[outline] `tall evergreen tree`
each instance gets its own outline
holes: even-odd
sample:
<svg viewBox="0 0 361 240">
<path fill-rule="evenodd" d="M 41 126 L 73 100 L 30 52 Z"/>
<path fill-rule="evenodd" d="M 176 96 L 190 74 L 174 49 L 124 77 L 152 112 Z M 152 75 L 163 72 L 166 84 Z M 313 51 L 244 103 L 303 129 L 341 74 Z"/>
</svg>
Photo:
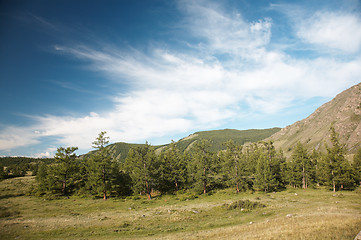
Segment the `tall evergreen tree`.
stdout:
<svg viewBox="0 0 361 240">
<path fill-rule="evenodd" d="M 354 156 L 353 159 L 352 167 L 353 167 L 355 174 L 355 179 L 359 184 L 360 188 L 361 186 L 361 147 Z"/>
<path fill-rule="evenodd" d="M 159 155 L 160 167 L 159 176 L 160 180 L 159 186 L 160 190 L 164 191 L 168 191 L 175 188 L 175 192 L 179 190 L 181 184 L 185 183 L 186 179 L 186 164 L 183 155 L 181 154 L 174 141 L 168 146 L 166 150 Z"/>
<path fill-rule="evenodd" d="M 158 159 L 155 154 L 153 147 L 146 143 L 146 144 L 135 148 L 131 148 L 125 161 L 125 167 L 126 171 L 129 175 L 132 180 L 132 186 L 133 192 L 141 192 L 139 193 L 145 192 L 149 200 L 151 200 L 152 189 L 156 186 L 158 178 L 158 172 L 159 168 Z"/>
<path fill-rule="evenodd" d="M 101 131 L 93 143 L 93 147 L 96 151 L 90 158 L 87 163 L 87 168 L 88 176 L 87 183 L 89 190 L 96 194 L 102 192 L 103 199 L 106 200 L 108 199 L 107 191 L 109 191 L 111 187 L 111 177 L 110 175 L 111 169 L 114 165 L 107 151 L 106 146 L 109 142 L 109 137 L 106 136 L 106 131 Z"/>
<path fill-rule="evenodd" d="M 55 157 L 57 164 L 55 170 L 59 176 L 59 180 L 61 181 L 62 185 L 62 190 L 61 188 L 62 195 L 66 195 L 68 194 L 67 190 L 67 186 L 68 182 L 73 176 L 76 170 L 77 166 L 75 160 L 77 156 L 74 152 L 79 148 L 75 147 L 68 147 L 66 148 L 62 147 L 58 147 L 56 155 L 55 153 Z"/>
<path fill-rule="evenodd" d="M 193 146 L 192 151 L 192 158 L 189 165 L 190 176 L 195 187 L 197 189 L 201 188 L 204 194 L 208 192 L 207 191 L 208 187 L 212 184 L 215 172 L 214 156 L 212 154 L 209 150 L 210 146 L 210 141 L 202 139 L 204 140 L 197 141 Z"/>
<path fill-rule="evenodd" d="M 242 147 L 241 145 L 237 145 L 231 140 L 226 143 L 227 147 L 227 148 L 223 153 L 222 151 L 223 165 L 223 169 L 228 177 L 234 185 L 236 189 L 236 192 L 239 193 L 240 192 L 240 188 L 246 189 L 247 187 L 247 178 L 249 177 L 249 173 L 247 167 L 247 163 L 246 163 L 244 154 L 242 152 Z"/>
<path fill-rule="evenodd" d="M 333 125 L 331 125 L 330 130 L 330 138 L 332 145 L 331 147 L 327 146 L 326 145 L 327 153 L 325 157 L 325 162 L 323 171 L 325 172 L 326 179 L 326 183 L 332 187 L 333 191 L 340 190 L 344 189 L 345 186 L 350 187 L 354 182 L 354 178 L 351 167 L 349 163 L 345 158 L 345 150 L 343 145 L 339 142 L 339 138 L 337 134 Z"/>
<path fill-rule="evenodd" d="M 293 168 L 291 169 L 290 170 L 289 174 L 293 176 L 294 184 L 299 186 L 303 185 L 302 186 L 303 189 L 307 189 L 310 183 L 313 179 L 312 178 L 312 170 L 314 167 L 312 163 L 309 154 L 308 155 L 307 150 L 304 146 L 304 145 L 299 142 L 298 142 L 293 151 L 291 163 Z"/>
<path fill-rule="evenodd" d="M 283 155 L 280 153 L 278 154 L 275 149 L 272 141 L 268 142 L 262 142 L 262 148 L 258 148 L 259 153 L 257 161 L 255 176 L 255 184 L 256 189 L 261 190 L 267 192 L 278 190 L 284 187 L 283 172 L 285 168 L 285 161 Z"/>
</svg>

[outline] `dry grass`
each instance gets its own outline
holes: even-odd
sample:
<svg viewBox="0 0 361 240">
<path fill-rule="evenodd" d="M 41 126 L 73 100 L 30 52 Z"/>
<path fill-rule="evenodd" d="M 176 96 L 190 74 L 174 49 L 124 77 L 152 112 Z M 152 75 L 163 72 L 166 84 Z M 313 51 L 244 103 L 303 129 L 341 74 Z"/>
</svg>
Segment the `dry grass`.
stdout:
<svg viewBox="0 0 361 240">
<path fill-rule="evenodd" d="M 99 199 L 82 199 L 76 198 L 52 200 L 46 200 L 25 195 L 28 188 L 35 180 L 31 177 L 25 177 L 5 180 L 0 183 L 0 239 L 137 239 L 141 238 L 150 239 L 353 239 L 361 229 L 361 191 L 345 192 L 334 194 L 323 189 L 313 190 L 290 190 L 277 193 L 266 194 L 262 193 L 247 193 L 235 194 L 230 190 L 219 191 L 214 194 L 187 201 L 183 200 L 185 196 L 163 196 L 151 201 L 143 199 L 110 199 L 106 201 Z M 233 210 L 228 210 L 222 205 L 234 202 L 242 199 L 262 203 L 267 207 L 244 212 L 239 209 Z"/>
</svg>

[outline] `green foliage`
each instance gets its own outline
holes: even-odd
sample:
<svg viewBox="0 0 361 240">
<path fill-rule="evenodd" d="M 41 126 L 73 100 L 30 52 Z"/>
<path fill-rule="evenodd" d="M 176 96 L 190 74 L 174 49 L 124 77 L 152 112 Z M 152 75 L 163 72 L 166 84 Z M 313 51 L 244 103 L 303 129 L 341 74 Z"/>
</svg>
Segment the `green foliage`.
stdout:
<svg viewBox="0 0 361 240">
<path fill-rule="evenodd" d="M 261 129 L 263 130 L 257 129 L 243 130 L 227 129 L 221 130 L 205 131 L 197 132 L 193 134 L 189 137 L 182 139 L 176 144 L 182 152 L 184 151 L 195 142 L 204 139 L 208 140 L 210 143 L 209 150 L 213 152 L 217 152 L 221 150 L 226 150 L 225 142 L 231 140 L 237 145 L 242 145 L 248 142 L 255 142 L 260 141 L 266 138 L 279 131 L 281 128 L 273 128 L 269 129 Z"/>
<path fill-rule="evenodd" d="M 266 192 L 270 192 L 283 189 L 285 186 L 284 176 L 285 166 L 285 160 L 282 153 L 277 153 L 274 147 L 272 141 L 268 142 L 263 142 L 258 149 L 258 155 L 255 176 L 255 180 L 254 185 L 256 189 Z"/>
<path fill-rule="evenodd" d="M 159 172 L 159 180 L 158 189 L 162 192 L 178 191 L 186 183 L 187 177 L 187 168 L 184 155 L 181 154 L 179 149 L 177 148 L 176 143 L 172 141 L 172 143 L 168 146 L 166 150 L 162 152 L 159 156 L 159 165 L 160 163 Z"/>
<path fill-rule="evenodd" d="M 195 196 L 201 193 L 211 195 L 214 189 L 221 189 L 232 186 L 238 193 L 246 190 L 268 192 L 279 191 L 285 188 L 286 184 L 296 187 L 308 188 L 317 184 L 329 186 L 335 190 L 354 189 L 356 181 L 360 181 L 361 152 L 355 155 L 354 162 L 352 166 L 345 160 L 343 146 L 339 143 L 336 131 L 331 127 L 331 137 L 332 147 L 327 147 L 327 153 L 314 151 L 310 154 L 306 151 L 306 147 L 300 143 L 293 147 L 292 159 L 287 163 L 282 151 L 277 152 L 272 141 L 248 144 L 243 146 L 231 140 L 223 144 L 224 150 L 212 151 L 212 143 L 206 139 L 198 139 L 182 153 L 180 145 L 182 141 L 175 142 L 156 151 L 154 147 L 148 144 L 139 144 L 129 150 L 128 156 L 123 163 L 113 157 L 106 132 L 101 132 L 93 143 L 95 150 L 91 154 L 78 158 L 72 153 L 78 148 L 59 148 L 53 164 L 34 164 L 37 174 L 36 178 L 38 185 L 36 195 L 56 196 L 77 194 L 83 196 L 93 196 L 106 198 L 135 194 L 146 194 L 150 200 L 154 192 L 159 196 L 164 193 L 176 193 L 180 190 Z M 11 168 L 3 169 L 3 177 L 10 172 Z"/>
<path fill-rule="evenodd" d="M 246 156 L 242 151 L 242 146 L 236 144 L 231 140 L 226 143 L 227 148 L 225 151 L 221 151 L 220 155 L 223 165 L 223 169 L 224 179 L 230 183 L 230 185 L 235 186 L 237 194 L 241 190 L 247 190 L 249 187 L 249 182 L 251 174 L 248 162 Z"/>
<path fill-rule="evenodd" d="M 343 145 L 339 142 L 339 138 L 332 124 L 330 130 L 330 136 L 332 147 L 326 146 L 327 152 L 324 156 L 321 163 L 320 162 L 319 171 L 322 173 L 318 174 L 322 177 L 323 183 L 333 189 L 334 192 L 338 190 L 347 189 L 353 189 L 355 186 L 355 178 L 353 170 L 350 164 L 345 158 L 345 150 Z"/>
<path fill-rule="evenodd" d="M 189 180 L 192 184 L 195 191 L 200 192 L 207 193 L 208 189 L 212 188 L 215 182 L 216 178 L 216 171 L 218 166 L 217 161 L 217 156 L 212 153 L 209 149 L 210 145 L 210 141 L 202 139 L 204 140 L 197 141 L 192 148 L 191 157 L 188 166 L 188 174 L 190 178 Z"/>
<path fill-rule="evenodd" d="M 4 179 L 7 178 L 8 175 L 3 166 L 4 165 L 0 165 L 0 179 Z"/>
<path fill-rule="evenodd" d="M 105 136 L 107 132 L 101 131 L 93 143 L 93 147 L 97 150 L 90 158 L 87 162 L 86 168 L 87 174 L 87 179 L 86 186 L 92 193 L 92 194 L 97 196 L 101 195 L 105 201 L 108 197 L 108 192 L 113 190 L 114 185 L 113 183 L 117 176 L 120 171 L 119 167 L 119 163 L 112 160 L 107 151 L 105 147 L 109 142 L 109 137 Z"/>
<path fill-rule="evenodd" d="M 154 152 L 154 148 L 147 143 L 146 144 L 130 150 L 127 157 L 125 161 L 125 168 L 126 172 L 132 180 L 132 189 L 134 193 L 146 193 L 149 199 L 151 199 L 151 193 L 153 188 L 157 186 L 158 180 L 159 166 L 159 162 Z"/>
<path fill-rule="evenodd" d="M 57 163 L 55 171 L 56 171 L 56 173 L 59 177 L 59 179 L 62 183 L 62 195 L 67 195 L 67 185 L 77 171 L 77 166 L 75 162 L 75 161 L 77 157 L 74 153 L 79 148 L 75 147 L 66 147 L 68 148 L 59 147 L 56 154 L 55 155 L 55 159 Z"/>
<path fill-rule="evenodd" d="M 227 210 L 240 209 L 243 211 L 244 210 L 251 210 L 259 208 L 263 208 L 267 206 L 263 204 L 258 202 L 253 202 L 249 200 L 238 200 L 240 201 L 233 202 L 229 204 L 225 204 L 224 206 L 225 206 Z"/>
<path fill-rule="evenodd" d="M 301 187 L 304 189 L 308 188 L 309 185 L 315 182 L 315 164 L 312 157 L 308 154 L 306 149 L 304 145 L 299 142 L 294 148 L 291 161 L 288 164 L 288 181 L 291 186 L 296 187 Z"/>
<path fill-rule="evenodd" d="M 355 176 L 355 180 L 359 183 L 361 187 L 361 147 L 354 156 L 352 166 L 354 170 Z"/>
<path fill-rule="evenodd" d="M 54 158 L 39 158 L 21 157 L 0 157 L 0 164 L 4 166 L 16 165 L 23 164 L 36 164 L 44 162 L 44 163 L 49 164 L 53 163 L 54 162 Z"/>
</svg>

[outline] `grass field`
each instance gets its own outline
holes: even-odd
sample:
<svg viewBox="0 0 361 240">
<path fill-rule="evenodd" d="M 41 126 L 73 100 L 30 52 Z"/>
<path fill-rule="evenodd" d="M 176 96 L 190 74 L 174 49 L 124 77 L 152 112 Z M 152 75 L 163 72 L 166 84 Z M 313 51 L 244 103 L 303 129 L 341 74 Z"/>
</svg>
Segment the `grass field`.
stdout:
<svg viewBox="0 0 361 240">
<path fill-rule="evenodd" d="M 100 199 L 85 199 L 72 197 L 67 199 L 48 200 L 27 195 L 28 188 L 34 183 L 34 177 L 28 177 L 7 179 L 0 182 L 0 239 L 353 239 L 361 229 L 361 190 L 334 193 L 323 189 L 310 189 L 305 191 L 300 189 L 291 189 L 281 192 L 267 194 L 263 193 L 245 193 L 235 194 L 232 189 L 222 190 L 206 196 L 202 195 L 197 198 L 187 192 L 177 195 L 165 195 L 149 201 L 141 197 L 129 197 L 125 199 L 111 199 L 104 201 Z M 242 209 L 229 210 L 224 206 L 239 200 L 248 200 L 266 205 L 252 210 Z"/>
</svg>

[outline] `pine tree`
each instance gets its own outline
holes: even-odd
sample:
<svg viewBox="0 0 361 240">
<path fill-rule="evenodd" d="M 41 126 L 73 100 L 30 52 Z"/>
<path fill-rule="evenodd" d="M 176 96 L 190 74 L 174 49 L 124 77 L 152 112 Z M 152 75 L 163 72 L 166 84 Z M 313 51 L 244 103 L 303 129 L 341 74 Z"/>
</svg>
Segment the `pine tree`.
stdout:
<svg viewBox="0 0 361 240">
<path fill-rule="evenodd" d="M 238 193 L 240 192 L 240 188 L 244 188 L 244 190 L 247 186 L 247 182 L 246 179 L 249 175 L 248 171 L 247 170 L 245 158 L 244 154 L 242 152 L 242 146 L 238 145 L 237 145 L 231 140 L 226 143 L 227 148 L 223 153 L 222 151 L 223 167 L 223 171 L 226 173 L 227 179 L 228 177 L 235 186 L 237 194 Z"/>
<path fill-rule="evenodd" d="M 332 187 L 333 191 L 340 190 L 344 189 L 345 186 L 349 186 L 353 185 L 354 181 L 354 175 L 353 177 L 351 166 L 345 158 L 345 150 L 343 145 L 339 142 L 339 138 L 337 134 L 333 125 L 331 125 L 330 130 L 330 136 L 332 147 L 326 146 L 327 152 L 325 159 L 326 160 L 325 164 L 326 180 L 328 184 Z"/>
<path fill-rule="evenodd" d="M 168 191 L 175 188 L 175 192 L 179 190 L 181 184 L 185 183 L 186 179 L 186 164 L 184 158 L 177 147 L 175 142 L 173 140 L 172 143 L 168 146 L 166 150 L 159 155 L 160 167 L 159 176 L 160 180 L 159 190 L 164 191 Z"/>
<path fill-rule="evenodd" d="M 158 160 L 154 152 L 154 148 L 147 143 L 146 144 L 135 148 L 131 148 L 125 161 L 125 167 L 126 171 L 129 175 L 132 180 L 132 186 L 133 192 L 141 192 L 139 193 L 145 192 L 149 200 L 151 200 L 151 195 L 153 187 L 155 187 L 157 183 L 158 177 L 158 171 L 159 167 Z"/>
<path fill-rule="evenodd" d="M 354 170 L 355 174 L 355 179 L 359 184 L 360 188 L 361 186 L 361 147 L 354 156 L 353 158 L 353 162 L 352 166 Z"/>
<path fill-rule="evenodd" d="M 88 187 L 92 192 L 96 194 L 102 192 L 103 199 L 107 201 L 108 195 L 107 197 L 107 192 L 111 187 L 111 177 L 109 173 L 111 172 L 111 167 L 115 167 L 105 147 L 109 142 L 109 137 L 105 136 L 107 132 L 101 131 L 93 143 L 93 147 L 96 151 L 90 158 L 87 163 L 87 168 L 88 176 L 87 183 Z"/>
<path fill-rule="evenodd" d="M 202 140 L 198 141 L 193 145 L 192 152 L 192 157 L 189 166 L 190 176 L 196 190 L 202 189 L 202 191 L 205 195 L 207 192 L 207 188 L 211 185 L 214 175 L 214 159 L 211 152 L 209 150 L 210 144 L 208 140 Z"/>
<path fill-rule="evenodd" d="M 302 189 L 307 189 L 309 185 L 312 180 L 312 174 L 311 172 L 314 167 L 312 163 L 309 155 L 304 145 L 299 142 L 298 142 L 294 149 L 292 156 L 291 165 L 292 163 L 293 168 L 290 172 L 290 173 L 293 177 L 294 183 L 296 185 L 302 185 Z"/>
<path fill-rule="evenodd" d="M 0 168 L 0 179 L 4 179 L 7 178 L 7 174 L 5 170 L 4 171 L 4 167 L 1 163 Z"/>
<path fill-rule="evenodd" d="M 67 190 L 67 186 L 68 182 L 73 176 L 75 172 L 77 167 L 75 161 L 75 160 L 77 156 L 73 153 L 79 148 L 75 147 L 69 147 L 65 148 L 63 147 L 59 147 L 56 154 L 55 155 L 55 159 L 57 162 L 57 164 L 55 168 L 56 174 L 60 177 L 58 177 L 62 184 L 62 190 L 61 188 L 62 195 L 66 195 L 68 194 Z"/>
<path fill-rule="evenodd" d="M 258 152 L 258 157 L 256 166 L 255 179 L 255 188 L 263 191 L 268 192 L 280 189 L 284 187 L 283 170 L 284 172 L 285 164 L 284 159 L 282 155 L 277 153 L 273 145 L 273 142 L 262 142 L 262 148 L 258 148 L 259 154 Z"/>
</svg>

